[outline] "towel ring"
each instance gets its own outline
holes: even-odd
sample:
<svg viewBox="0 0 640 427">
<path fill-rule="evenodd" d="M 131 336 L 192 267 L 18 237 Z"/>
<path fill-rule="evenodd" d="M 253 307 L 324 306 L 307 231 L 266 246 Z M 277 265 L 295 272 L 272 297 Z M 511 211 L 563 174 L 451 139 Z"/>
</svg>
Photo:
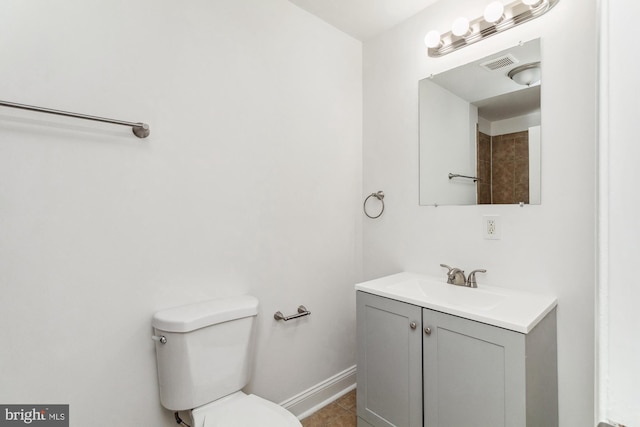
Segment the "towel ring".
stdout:
<svg viewBox="0 0 640 427">
<path fill-rule="evenodd" d="M 368 196 L 364 201 L 363 205 L 363 209 L 366 216 L 372 219 L 375 219 L 380 217 L 384 211 L 385 206 L 384 203 L 384 192 L 382 191 L 378 191 L 377 193 L 373 193 Z M 368 213 L 367 210 L 366 206 L 367 202 L 371 197 L 374 197 L 380 201 L 382 206 L 380 211 L 378 215 L 373 216 Z"/>
</svg>

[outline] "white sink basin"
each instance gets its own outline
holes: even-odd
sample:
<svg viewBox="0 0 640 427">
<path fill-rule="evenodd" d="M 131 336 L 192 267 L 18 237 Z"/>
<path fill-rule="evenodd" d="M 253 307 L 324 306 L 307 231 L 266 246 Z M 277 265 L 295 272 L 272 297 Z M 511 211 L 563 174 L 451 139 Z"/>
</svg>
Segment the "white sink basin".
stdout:
<svg viewBox="0 0 640 427">
<path fill-rule="evenodd" d="M 441 283 L 429 280 L 417 279 L 413 279 L 389 285 L 387 289 L 391 290 L 404 294 L 413 295 L 419 298 L 424 298 L 433 303 L 447 304 L 479 310 L 489 310 L 494 308 L 504 300 L 505 296 L 495 292 L 480 288 L 473 289 L 464 287 L 451 285 L 445 286 Z"/>
<path fill-rule="evenodd" d="M 481 322 L 523 333 L 529 333 L 539 321 L 557 305 L 557 298 L 550 296 L 504 288 L 479 285 L 478 289 L 447 284 L 444 278 L 440 280 L 423 275 L 405 272 L 357 284 L 356 290 L 362 291 Z"/>
</svg>

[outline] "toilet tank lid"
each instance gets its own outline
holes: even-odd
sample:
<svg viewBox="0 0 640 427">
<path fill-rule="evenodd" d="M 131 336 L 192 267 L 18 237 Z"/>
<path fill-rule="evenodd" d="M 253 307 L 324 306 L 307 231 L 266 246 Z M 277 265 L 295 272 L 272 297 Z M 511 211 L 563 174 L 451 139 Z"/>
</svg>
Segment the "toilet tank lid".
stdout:
<svg viewBox="0 0 640 427">
<path fill-rule="evenodd" d="M 155 313 L 152 319 L 152 326 L 158 330 L 169 332 L 188 332 L 208 326 L 228 321 L 257 315 L 258 301 L 255 297 L 247 295 L 205 301 L 164 310 Z"/>
</svg>

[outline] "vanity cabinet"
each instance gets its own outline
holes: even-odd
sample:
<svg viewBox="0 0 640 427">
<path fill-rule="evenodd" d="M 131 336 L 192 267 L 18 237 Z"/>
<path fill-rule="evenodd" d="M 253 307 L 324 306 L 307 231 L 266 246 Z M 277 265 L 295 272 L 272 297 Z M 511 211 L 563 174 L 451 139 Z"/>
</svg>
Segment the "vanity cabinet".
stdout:
<svg viewBox="0 0 640 427">
<path fill-rule="evenodd" d="M 363 427 L 417 427 L 553 427 L 558 425 L 557 389 L 556 326 L 555 309 L 551 310 L 533 329 L 526 334 L 375 295 L 357 291 L 357 340 L 358 426 Z"/>
<path fill-rule="evenodd" d="M 414 305 L 357 291 L 357 407 L 359 427 L 422 427 L 422 393 L 422 308 Z"/>
</svg>

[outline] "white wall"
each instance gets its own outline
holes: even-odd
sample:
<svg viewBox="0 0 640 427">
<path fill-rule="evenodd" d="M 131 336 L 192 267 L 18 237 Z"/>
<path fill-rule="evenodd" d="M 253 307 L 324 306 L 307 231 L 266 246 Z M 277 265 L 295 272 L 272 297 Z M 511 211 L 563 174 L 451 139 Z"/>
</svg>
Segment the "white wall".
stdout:
<svg viewBox="0 0 640 427">
<path fill-rule="evenodd" d="M 160 408 L 150 321 L 154 311 L 208 298 L 249 293 L 260 299 L 256 372 L 249 390 L 278 403 L 355 364 L 354 284 L 361 279 L 361 44 L 284 0 L 229 0 L 178 2 L 163 0 L 110 1 L 84 0 L 4 0 L 0 5 L 1 99 L 151 124 L 151 137 L 141 141 L 129 129 L 0 108 L 0 277 L 2 325 L 0 332 L 0 403 L 70 403 L 72 426 L 175 426 L 170 413 Z M 313 314 L 297 322 L 276 323 L 272 316 L 277 309 L 292 314 L 303 303 Z"/>
<path fill-rule="evenodd" d="M 420 146 L 419 151 L 421 168 L 420 173 L 420 203 L 424 205 L 459 204 L 471 204 L 477 201 L 476 185 L 473 181 L 465 179 L 449 179 L 449 173 L 473 176 L 477 174 L 476 153 L 476 124 L 478 120 L 478 111 L 477 107 L 428 79 L 423 79 L 419 82 L 420 112 Z"/>
<path fill-rule="evenodd" d="M 637 188 L 640 177 L 638 162 L 640 155 L 637 124 L 639 83 L 628 77 L 640 72 L 640 63 L 637 53 L 637 43 L 629 31 L 640 11 L 640 6 L 637 2 L 603 0 L 602 4 L 601 89 L 602 93 L 601 128 L 601 151 L 600 238 L 600 264 L 601 268 L 599 324 L 599 419 L 608 420 L 630 426 L 640 425 L 640 369 L 637 364 L 640 351 L 640 331 L 638 327 L 638 306 L 640 302 L 640 289 L 636 281 L 638 260 L 640 256 L 638 214 L 640 199 Z"/>
<path fill-rule="evenodd" d="M 489 132 L 485 132 L 492 136 L 525 131 L 530 127 L 535 126 L 540 126 L 541 122 L 540 111 L 522 116 L 491 122 L 491 128 Z"/>
<path fill-rule="evenodd" d="M 594 409 L 595 180 L 596 40 L 595 1 L 563 0 L 543 17 L 442 58 L 428 58 L 422 41 L 426 32 L 436 27 L 444 32 L 456 16 L 463 14 L 472 17 L 481 16 L 486 2 L 471 0 L 450 0 L 439 2 L 400 26 L 364 43 L 364 194 L 380 189 L 385 192 L 386 213 L 379 219 L 364 222 L 364 259 L 365 279 L 405 270 L 445 276 L 439 264 L 444 263 L 466 269 L 487 268 L 489 273 L 479 276 L 479 285 L 490 284 L 550 293 L 558 296 L 558 342 L 560 426 L 567 427 L 593 425 Z M 537 206 L 492 206 L 436 207 L 418 206 L 418 80 L 536 37 L 540 37 L 545 80 L 542 85 L 542 204 Z M 502 226 L 502 240 L 482 240 L 481 222 L 483 214 L 499 215 Z"/>
<path fill-rule="evenodd" d="M 529 204 L 541 204 L 541 131 L 541 126 L 538 125 L 528 128 L 529 177 Z"/>
</svg>

